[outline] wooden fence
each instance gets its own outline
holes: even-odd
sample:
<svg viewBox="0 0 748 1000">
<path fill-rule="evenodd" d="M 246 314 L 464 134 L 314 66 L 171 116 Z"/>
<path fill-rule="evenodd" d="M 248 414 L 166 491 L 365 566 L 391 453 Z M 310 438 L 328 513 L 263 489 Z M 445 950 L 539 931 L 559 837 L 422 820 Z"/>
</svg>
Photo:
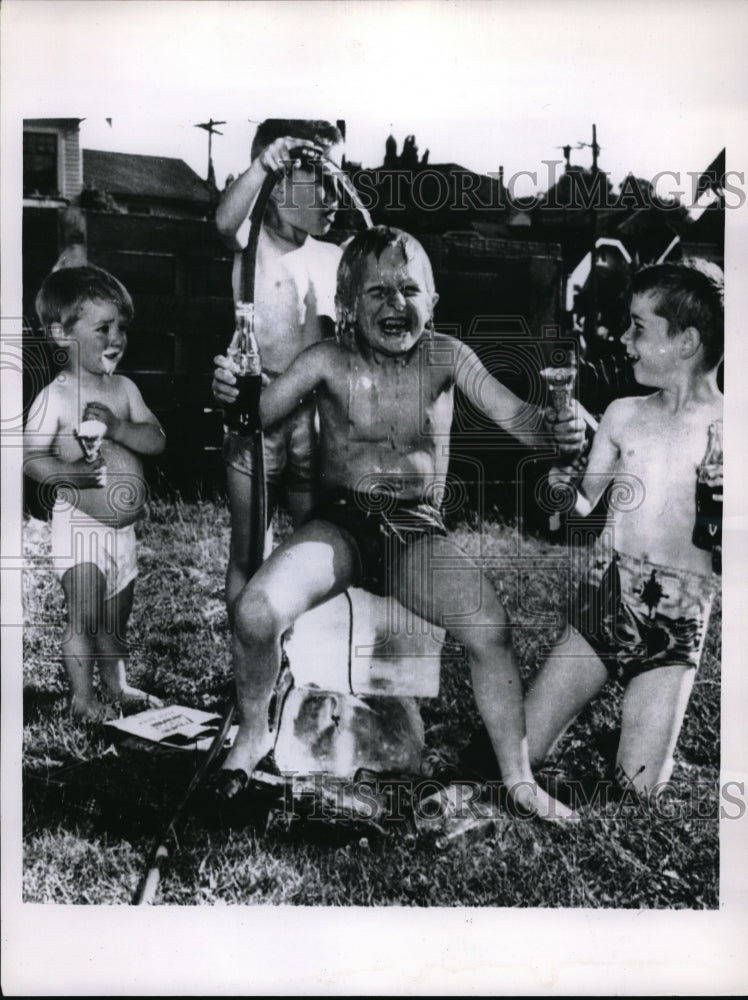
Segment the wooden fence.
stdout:
<svg viewBox="0 0 748 1000">
<path fill-rule="evenodd" d="M 209 394 L 213 355 L 226 349 L 234 325 L 231 292 L 231 257 L 210 222 L 118 213 L 84 212 L 89 261 L 114 273 L 132 293 L 136 314 L 122 371 L 131 376 L 166 429 L 169 448 L 158 464 L 154 481 L 183 490 L 221 488 L 224 477 L 220 455 L 221 420 Z M 538 395 L 538 371 L 547 361 L 560 315 L 563 268 L 559 246 L 487 239 L 460 233 L 421 237 L 433 264 L 439 297 L 436 326 L 472 344 L 493 374 L 527 399 Z M 482 469 L 480 476 L 493 485 L 515 482 L 517 464 L 528 455 L 511 438 L 496 431 L 458 398 L 452 444 L 454 463 Z M 59 222 L 53 209 L 24 209 L 24 314 L 32 319 L 35 291 L 59 254 Z M 47 357 L 36 333 L 27 342 L 27 359 Z M 38 388 L 39 372 L 27 380 L 27 395 Z"/>
</svg>

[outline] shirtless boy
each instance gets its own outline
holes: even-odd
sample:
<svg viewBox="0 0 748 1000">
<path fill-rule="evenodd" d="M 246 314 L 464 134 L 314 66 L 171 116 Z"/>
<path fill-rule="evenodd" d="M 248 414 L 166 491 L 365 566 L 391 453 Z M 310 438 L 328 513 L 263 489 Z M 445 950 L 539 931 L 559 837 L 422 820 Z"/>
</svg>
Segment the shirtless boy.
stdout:
<svg viewBox="0 0 748 1000">
<path fill-rule="evenodd" d="M 218 231 L 235 252 L 233 286 L 235 301 L 241 301 L 242 251 L 249 237 L 249 214 L 268 172 L 278 177 L 260 232 L 255 271 L 255 330 L 265 375 L 271 379 L 284 372 L 303 349 L 333 333 L 335 277 L 341 251 L 336 245 L 316 239 L 329 231 L 339 202 L 332 164 L 328 158 L 343 138 L 335 125 L 326 121 L 269 119 L 259 125 L 252 146 L 250 165 L 225 192 L 215 214 Z M 316 441 L 313 399 L 267 432 L 264 443 L 269 516 L 284 488 L 286 504 L 296 524 L 308 513 L 313 503 L 317 471 Z M 231 617 L 234 601 L 250 576 L 250 507 L 253 475 L 251 442 L 233 430 L 226 430 L 224 444 L 231 522 L 230 550 L 226 581 L 226 602 Z M 227 406 L 236 398 L 237 390 L 217 377 L 213 388 L 217 401 Z"/>
<path fill-rule="evenodd" d="M 536 785 L 529 766 L 520 678 L 514 660 L 505 613 L 491 585 L 474 562 L 447 538 L 440 511 L 447 470 L 455 385 L 482 412 L 525 444 L 548 443 L 542 412 L 525 403 L 491 377 L 472 350 L 454 338 L 435 333 L 432 318 L 437 299 L 429 260 L 416 240 L 399 231 L 379 226 L 357 235 L 343 252 L 337 283 L 337 339 L 312 346 L 262 392 L 262 423 L 270 428 L 315 391 L 320 418 L 322 498 L 308 519 L 269 556 L 242 592 L 235 607 L 233 650 L 240 722 L 238 734 L 215 784 L 218 797 L 233 798 L 269 748 L 268 707 L 280 666 L 280 636 L 303 612 L 354 585 L 391 595 L 423 619 L 447 627 L 469 652 L 474 692 L 511 799 L 531 812 L 547 817 L 566 815 L 565 810 Z M 553 428 L 559 447 L 577 451 L 583 438 L 583 423 L 571 412 Z"/>
<path fill-rule="evenodd" d="M 531 762 L 540 764 L 572 721 L 612 677 L 625 685 L 616 773 L 619 782 L 644 794 L 671 777 L 674 751 L 701 654 L 714 590 L 711 553 L 692 544 L 695 517 L 696 470 L 706 452 L 710 425 L 723 419 L 723 398 L 717 386 L 717 370 L 723 351 L 722 287 L 695 266 L 663 264 L 641 270 L 632 281 L 631 325 L 623 337 L 639 383 L 657 389 L 651 396 L 615 400 L 603 414 L 593 445 L 577 503 L 577 512 L 585 516 L 614 481 L 608 520 L 600 541 L 590 554 L 587 577 L 580 587 L 571 613 L 571 629 L 550 654 L 525 700 Z"/>
<path fill-rule="evenodd" d="M 94 666 L 97 662 L 100 679 L 99 694 L 107 701 L 159 708 L 161 701 L 131 686 L 126 679 L 127 646 L 124 635 L 133 603 L 134 580 L 137 574 L 134 525 L 147 497 L 141 455 L 158 455 L 165 447 L 164 432 L 132 381 L 114 372 L 127 346 L 127 330 L 134 313 L 131 296 L 118 280 L 99 267 L 85 266 L 55 270 L 43 283 L 35 304 L 44 328 L 68 356 L 62 372 L 36 398 L 29 413 L 40 415 L 24 432 L 25 474 L 55 490 L 51 535 L 53 564 L 65 594 L 67 621 L 61 650 L 70 685 L 70 706 L 73 716 L 96 720 L 104 713 L 94 688 Z M 87 461 L 77 438 L 83 421 L 99 422 L 100 455 Z"/>
</svg>

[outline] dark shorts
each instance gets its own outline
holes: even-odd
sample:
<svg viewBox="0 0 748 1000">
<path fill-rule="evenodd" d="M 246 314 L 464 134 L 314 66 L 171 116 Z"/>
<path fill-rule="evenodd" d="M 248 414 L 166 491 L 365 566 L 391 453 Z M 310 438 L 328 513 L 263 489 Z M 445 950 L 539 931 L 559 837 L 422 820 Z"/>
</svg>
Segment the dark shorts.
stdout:
<svg viewBox="0 0 748 1000">
<path fill-rule="evenodd" d="M 339 490 L 326 495 L 308 516 L 307 521 L 322 520 L 334 525 L 346 534 L 359 555 L 360 575 L 354 584 L 382 597 L 391 592 L 392 571 L 399 565 L 401 552 L 409 545 L 423 537 L 446 536 L 447 532 L 440 511 L 427 503 L 415 501 L 399 501 L 385 493 L 360 493 L 350 490 Z"/>
<path fill-rule="evenodd" d="M 715 588 L 710 577 L 671 568 L 616 552 L 605 554 L 598 550 L 591 555 L 585 578 L 578 587 L 572 608 L 571 623 L 593 648 L 612 676 L 625 684 L 641 673 L 663 666 L 682 665 L 695 669 L 699 664 Z"/>
</svg>

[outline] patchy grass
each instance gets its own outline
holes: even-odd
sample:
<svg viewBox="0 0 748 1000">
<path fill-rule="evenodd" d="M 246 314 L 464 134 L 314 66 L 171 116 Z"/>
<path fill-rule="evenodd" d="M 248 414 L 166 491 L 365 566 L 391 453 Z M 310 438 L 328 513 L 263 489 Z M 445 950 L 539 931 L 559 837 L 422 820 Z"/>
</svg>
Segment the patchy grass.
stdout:
<svg viewBox="0 0 748 1000">
<path fill-rule="evenodd" d="M 557 826 L 502 816 L 487 833 L 439 850 L 432 834 L 415 835 L 408 823 L 391 822 L 382 831 L 271 815 L 259 811 L 256 823 L 221 827 L 196 813 L 188 817 L 159 889 L 162 902 L 177 904 L 259 903 L 313 905 L 715 908 L 718 904 L 720 606 L 718 600 L 676 754 L 676 769 L 667 800 L 656 805 L 627 800 L 618 803 L 588 802 L 577 824 Z M 111 747 L 98 729 L 69 722 L 64 713 L 66 687 L 59 653 L 63 611 L 62 593 L 49 567 L 48 526 L 30 519 L 25 525 L 24 636 L 24 900 L 49 903 L 129 903 L 134 896 L 154 835 L 184 791 L 195 764 L 190 755 L 159 755 Z M 232 694 L 229 639 L 223 600 L 229 517 L 222 502 L 153 502 L 138 525 L 140 570 L 130 628 L 132 681 L 172 702 L 222 711 Z M 468 520 L 455 526 L 454 539 L 479 560 L 501 594 L 514 625 L 513 638 L 525 684 L 532 678 L 561 624 L 568 591 L 565 551 L 543 539 L 521 536 L 511 524 L 489 523 L 480 531 Z M 491 757 L 481 749 L 480 725 L 463 650 L 449 639 L 444 648 L 440 698 L 422 703 L 429 761 L 436 774 L 470 776 L 470 766 L 490 771 Z M 567 734 L 550 766 L 572 780 L 604 778 L 615 748 L 621 691 L 611 684 Z"/>
</svg>

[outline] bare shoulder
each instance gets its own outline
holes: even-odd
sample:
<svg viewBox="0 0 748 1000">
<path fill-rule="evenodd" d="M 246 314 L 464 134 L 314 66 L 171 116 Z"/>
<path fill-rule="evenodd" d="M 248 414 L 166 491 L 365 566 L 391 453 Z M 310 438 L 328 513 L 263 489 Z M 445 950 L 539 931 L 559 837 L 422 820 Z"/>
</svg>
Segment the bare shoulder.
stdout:
<svg viewBox="0 0 748 1000">
<path fill-rule="evenodd" d="M 306 386 L 325 382 L 329 375 L 336 373 L 347 363 L 347 356 L 351 353 L 332 339 L 325 339 L 309 346 L 299 354 L 288 370 L 296 380 L 301 380 Z"/>
<path fill-rule="evenodd" d="M 461 340 L 451 335 L 435 331 L 432 336 L 425 342 L 427 346 L 431 346 L 439 350 L 452 350 L 456 352 L 461 352 L 470 350 Z"/>
<path fill-rule="evenodd" d="M 111 383 L 110 392 L 114 395 L 125 394 L 130 398 L 141 399 L 141 391 L 133 380 L 123 375 L 117 374 L 111 375 Z"/>
<path fill-rule="evenodd" d="M 314 252 L 322 258 L 326 258 L 336 263 L 340 261 L 344 248 L 336 244 L 323 241 L 311 237 L 309 243 L 314 248 Z"/>
<path fill-rule="evenodd" d="M 615 438 L 625 431 L 626 427 L 631 424 L 634 419 L 640 416 L 643 406 L 650 397 L 624 397 L 612 401 L 604 413 L 601 422 L 607 429 L 611 437 Z"/>
<path fill-rule="evenodd" d="M 422 344 L 429 362 L 433 365 L 440 368 L 449 367 L 455 374 L 460 367 L 477 361 L 477 357 L 472 349 L 458 338 L 444 333 L 436 332 L 429 338 L 424 340 Z"/>
<path fill-rule="evenodd" d="M 299 355 L 299 360 L 319 368 L 323 368 L 329 365 L 339 365 L 348 353 L 335 339 L 329 338 L 311 345 Z"/>
<path fill-rule="evenodd" d="M 36 438 L 40 435 L 44 438 L 51 438 L 64 429 L 70 427 L 77 419 L 76 400 L 71 381 L 59 376 L 39 391 L 29 409 L 25 424 L 24 432 L 26 436 Z"/>
<path fill-rule="evenodd" d="M 61 373 L 40 391 L 33 405 L 33 409 L 43 405 L 45 409 L 45 413 L 60 418 L 69 411 L 74 410 L 77 395 L 74 381 L 63 373 Z"/>
</svg>

